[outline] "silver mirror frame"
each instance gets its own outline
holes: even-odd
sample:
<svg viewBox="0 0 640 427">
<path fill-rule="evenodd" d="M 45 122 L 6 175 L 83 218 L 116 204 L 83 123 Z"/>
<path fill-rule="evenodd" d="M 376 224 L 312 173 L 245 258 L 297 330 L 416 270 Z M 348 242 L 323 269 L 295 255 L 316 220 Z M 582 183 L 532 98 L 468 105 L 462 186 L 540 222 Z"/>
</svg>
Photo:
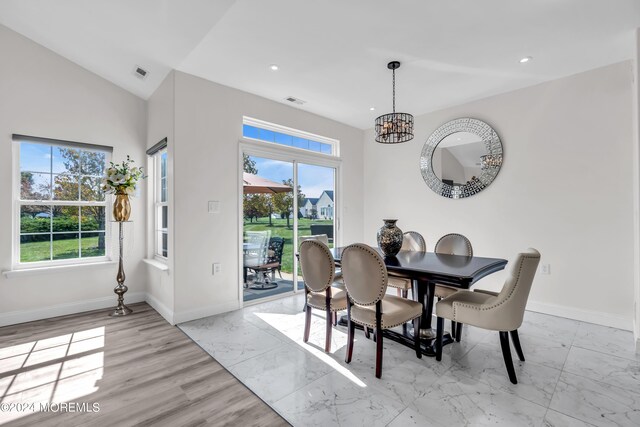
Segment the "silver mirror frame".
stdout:
<svg viewBox="0 0 640 427">
<path fill-rule="evenodd" d="M 500 139 L 494 129 L 483 121 L 471 118 L 458 118 L 442 125 L 432 133 L 424 145 L 421 153 L 420 162 L 421 173 L 425 182 L 435 193 L 447 198 L 458 199 L 469 197 L 478 193 L 492 183 L 501 168 L 503 156 L 503 148 Z M 442 182 L 435 174 L 432 165 L 432 157 L 437 146 L 445 137 L 458 132 L 468 132 L 477 135 L 484 142 L 487 154 L 493 157 L 493 164 L 484 167 L 479 177 L 473 182 L 462 185 L 453 186 Z"/>
</svg>

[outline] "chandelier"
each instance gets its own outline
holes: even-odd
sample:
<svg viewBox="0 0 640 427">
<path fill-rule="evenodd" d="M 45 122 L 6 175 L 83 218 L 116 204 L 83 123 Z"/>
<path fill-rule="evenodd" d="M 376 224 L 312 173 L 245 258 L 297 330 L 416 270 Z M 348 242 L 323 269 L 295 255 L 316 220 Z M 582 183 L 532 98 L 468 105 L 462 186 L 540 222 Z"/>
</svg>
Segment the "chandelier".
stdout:
<svg viewBox="0 0 640 427">
<path fill-rule="evenodd" d="M 400 67 L 400 62 L 396 61 L 388 62 L 387 67 L 392 70 L 393 76 L 393 112 L 379 116 L 375 121 L 375 129 L 376 135 L 375 140 L 380 143 L 389 144 L 401 143 L 413 139 L 413 133 L 414 119 L 412 115 L 407 113 L 396 113 L 395 108 L 395 70 Z"/>
<path fill-rule="evenodd" d="M 484 169 L 500 167 L 502 163 L 502 156 L 500 155 L 484 155 L 480 157 L 481 161 L 481 169 Z"/>
</svg>

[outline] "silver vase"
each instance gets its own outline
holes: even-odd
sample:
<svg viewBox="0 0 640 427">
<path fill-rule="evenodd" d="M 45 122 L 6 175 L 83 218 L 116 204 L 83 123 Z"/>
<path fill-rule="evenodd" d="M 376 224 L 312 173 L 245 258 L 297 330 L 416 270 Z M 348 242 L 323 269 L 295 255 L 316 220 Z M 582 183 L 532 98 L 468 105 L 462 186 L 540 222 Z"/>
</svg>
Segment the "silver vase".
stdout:
<svg viewBox="0 0 640 427">
<path fill-rule="evenodd" d="M 385 256 L 395 256 L 401 249 L 403 241 L 403 231 L 396 226 L 397 219 L 384 219 L 384 225 L 379 230 L 377 234 L 377 241 L 380 248 Z"/>
</svg>

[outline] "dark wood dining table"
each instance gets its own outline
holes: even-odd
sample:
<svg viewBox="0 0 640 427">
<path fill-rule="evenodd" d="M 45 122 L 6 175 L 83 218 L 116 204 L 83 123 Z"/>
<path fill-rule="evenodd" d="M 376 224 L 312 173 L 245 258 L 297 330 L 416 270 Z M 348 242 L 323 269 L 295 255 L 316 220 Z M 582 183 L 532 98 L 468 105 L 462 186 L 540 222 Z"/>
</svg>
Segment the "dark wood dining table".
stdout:
<svg viewBox="0 0 640 427">
<path fill-rule="evenodd" d="M 413 286 L 412 292 L 414 300 L 421 302 L 423 306 L 420 335 L 423 340 L 423 354 L 430 356 L 435 356 L 432 345 L 435 338 L 435 331 L 431 328 L 435 287 L 437 283 L 467 290 L 479 280 L 488 275 L 504 269 L 507 263 L 506 259 L 440 254 L 430 252 L 408 251 L 401 251 L 394 257 L 385 257 L 379 248 L 375 248 L 383 258 L 388 271 L 395 275 L 412 280 Z M 413 337 L 409 331 L 397 332 L 392 330 L 384 331 L 384 337 L 414 347 Z M 330 249 L 336 263 L 340 265 L 344 247 Z M 450 334 L 445 334 L 444 345 L 452 342 Z M 340 324 L 344 324 L 346 319 L 342 318 Z"/>
</svg>

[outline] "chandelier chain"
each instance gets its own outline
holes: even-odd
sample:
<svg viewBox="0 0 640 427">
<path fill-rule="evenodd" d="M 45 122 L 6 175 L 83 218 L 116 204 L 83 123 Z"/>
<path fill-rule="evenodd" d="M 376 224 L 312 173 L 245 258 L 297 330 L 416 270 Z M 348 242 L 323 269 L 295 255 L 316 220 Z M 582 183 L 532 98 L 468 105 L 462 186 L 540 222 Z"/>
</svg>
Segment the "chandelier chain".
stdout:
<svg viewBox="0 0 640 427">
<path fill-rule="evenodd" d="M 392 91 L 393 93 L 392 100 L 393 107 L 392 110 L 394 114 L 396 109 L 395 106 L 395 67 L 392 71 Z"/>
</svg>

